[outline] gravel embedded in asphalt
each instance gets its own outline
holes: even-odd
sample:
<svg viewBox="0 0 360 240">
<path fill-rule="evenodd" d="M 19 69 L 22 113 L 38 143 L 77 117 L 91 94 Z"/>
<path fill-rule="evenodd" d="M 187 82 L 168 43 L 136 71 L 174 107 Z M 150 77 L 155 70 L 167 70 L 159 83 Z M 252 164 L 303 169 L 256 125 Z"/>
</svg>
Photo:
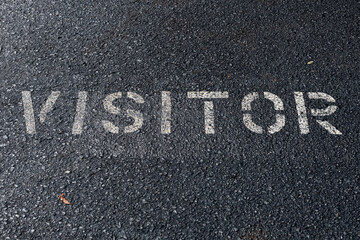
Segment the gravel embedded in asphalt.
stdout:
<svg viewBox="0 0 360 240">
<path fill-rule="evenodd" d="M 360 239 L 359 102 L 359 4 L 355 1 L 277 1 L 273 0 L 241 1 L 232 0 L 222 1 L 159 0 L 149 1 L 98 1 L 2 0 L 0 11 L 0 239 L 191 239 Z M 264 129 L 262 134 L 251 132 L 244 123 L 243 98 L 252 91 L 259 93 L 260 98 L 251 104 L 252 120 Z M 162 90 L 171 92 L 171 134 L 161 134 Z M 309 134 L 301 134 L 294 92 L 304 92 L 309 130 Z M 37 134 L 29 134 L 25 127 L 23 91 L 30 91 Z M 81 134 L 72 133 L 79 93 L 87 91 L 86 107 Z M 211 91 L 228 92 L 228 99 L 192 99 L 187 96 L 188 91 Z M 213 101 L 214 134 L 206 134 L 204 123 L 204 101 Z M 126 109 L 134 109 L 143 115 L 143 126 L 131 134 L 122 131 L 134 122 L 127 115 Z M 122 91 L 122 98 L 111 102 L 121 111 L 117 116 L 104 109 L 103 102 L 107 95 Z M 61 92 L 41 124 L 39 115 L 50 93 Z M 285 115 L 285 126 L 272 135 L 265 130 L 276 121 L 276 112 Z M 284 110 L 275 112 L 273 103 L 264 99 L 264 91 L 276 94 L 283 102 Z M 323 109 L 331 105 L 337 106 L 336 112 L 328 116 L 318 117 L 311 115 L 311 109 Z M 335 99 L 335 103 L 308 98 L 308 92 L 324 92 Z M 342 134 L 331 134 L 316 121 L 325 119 Z M 107 133 L 102 124 L 105 119 L 118 127 L 119 134 Z M 145 100 L 141 105 L 127 98 L 126 92 L 135 92 Z"/>
</svg>

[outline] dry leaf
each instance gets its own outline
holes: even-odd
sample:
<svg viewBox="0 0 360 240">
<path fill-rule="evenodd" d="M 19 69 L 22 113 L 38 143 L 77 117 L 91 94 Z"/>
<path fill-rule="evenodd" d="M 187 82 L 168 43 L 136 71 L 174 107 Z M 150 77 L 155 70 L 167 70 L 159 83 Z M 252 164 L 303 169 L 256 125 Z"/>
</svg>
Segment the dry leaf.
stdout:
<svg viewBox="0 0 360 240">
<path fill-rule="evenodd" d="M 309 65 L 314 63 L 314 61 L 310 61 L 306 63 L 309 64 Z"/>
<path fill-rule="evenodd" d="M 61 193 L 63 194 L 59 195 L 60 200 L 65 203 L 65 204 L 70 205 L 70 203 L 63 195 L 65 194 Z"/>
</svg>

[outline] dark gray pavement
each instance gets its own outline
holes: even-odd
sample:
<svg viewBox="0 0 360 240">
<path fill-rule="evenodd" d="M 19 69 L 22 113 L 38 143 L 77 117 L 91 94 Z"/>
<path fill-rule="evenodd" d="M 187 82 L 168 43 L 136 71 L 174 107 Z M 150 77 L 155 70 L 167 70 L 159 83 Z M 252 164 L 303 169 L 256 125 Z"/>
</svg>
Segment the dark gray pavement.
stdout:
<svg viewBox="0 0 360 240">
<path fill-rule="evenodd" d="M 360 239 L 359 77 L 359 20 L 360 6 L 358 1 L 290 1 L 263 0 L 253 1 L 194 1 L 184 0 L 126 1 L 1 0 L 0 8 L 0 239 L 286 239 Z M 285 126 L 275 134 L 256 134 L 244 126 L 241 102 L 246 93 L 266 91 L 279 95 L 284 104 Z M 294 92 L 325 92 L 336 100 L 337 112 L 325 118 L 343 134 L 333 135 L 319 125 L 310 114 L 310 108 L 325 108 L 329 103 L 306 99 L 310 134 L 300 134 Z M 187 98 L 187 91 L 229 91 L 229 99 L 214 99 L 215 121 L 215 135 L 204 134 L 203 100 Z M 107 95 L 119 91 L 124 93 L 130 90 L 141 95 L 145 102 L 140 105 L 122 98 L 113 103 L 121 108 L 121 115 L 113 115 L 105 111 L 102 102 Z M 253 121 L 266 128 L 276 120 L 272 102 L 260 100 L 253 104 Z M 168 135 L 161 134 L 161 91 L 170 91 L 172 99 L 172 132 Z M 26 132 L 21 91 L 31 91 L 37 132 L 34 136 Z M 72 129 L 79 91 L 88 91 L 83 133 L 73 136 Z M 139 109 L 144 117 L 143 127 L 136 133 L 123 133 L 124 126 L 132 124 L 125 114 L 127 108 Z M 60 91 L 60 95 L 44 123 L 40 123 L 38 113 L 52 91 Z M 120 134 L 107 133 L 101 124 L 101 120 L 111 120 L 120 128 Z M 62 192 L 71 205 L 64 204 L 58 197 Z"/>
</svg>

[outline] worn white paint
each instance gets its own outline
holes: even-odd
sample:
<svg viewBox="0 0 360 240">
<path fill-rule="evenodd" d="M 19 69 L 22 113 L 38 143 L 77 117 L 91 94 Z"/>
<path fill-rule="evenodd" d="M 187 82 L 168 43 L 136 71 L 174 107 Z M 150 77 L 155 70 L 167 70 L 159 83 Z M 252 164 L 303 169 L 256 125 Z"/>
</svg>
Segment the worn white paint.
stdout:
<svg viewBox="0 0 360 240">
<path fill-rule="evenodd" d="M 333 105 L 332 105 L 330 106 L 329 106 L 324 109 L 310 109 L 312 117 L 313 116 L 327 116 L 332 114 L 337 110 L 337 106 Z M 328 102 L 335 103 L 335 99 L 331 96 L 325 93 L 319 92 L 308 92 L 308 96 L 310 99 L 323 100 L 327 101 Z"/>
<path fill-rule="evenodd" d="M 31 91 L 22 91 L 22 99 L 24 111 L 24 116 L 25 120 L 26 130 L 28 134 L 36 134 L 36 126 L 34 112 L 31 95 Z M 61 92 L 57 91 L 52 91 L 42 107 L 39 114 L 40 122 L 43 123 L 45 122 L 47 114 L 52 110 L 55 103 Z"/>
<path fill-rule="evenodd" d="M 138 131 L 142 126 L 143 124 L 143 117 L 142 113 L 136 110 L 128 109 L 127 112 L 127 116 L 134 119 L 133 125 L 125 126 L 124 133 L 130 133 Z M 137 103 L 139 104 L 143 104 L 144 103 L 144 99 L 138 94 L 134 92 L 127 92 L 127 97 L 133 100 Z"/>
<path fill-rule="evenodd" d="M 280 131 L 285 125 L 285 116 L 286 115 L 277 113 L 275 116 L 276 118 L 276 122 L 272 125 L 268 127 L 268 132 L 271 134 L 273 134 Z"/>
<path fill-rule="evenodd" d="M 120 92 L 116 92 L 106 96 L 103 102 L 104 108 L 107 111 L 113 114 L 117 114 L 116 115 L 120 114 L 120 108 L 117 107 L 113 105 L 113 101 L 122 97 L 122 93 Z M 105 130 L 111 133 L 118 134 L 120 129 L 111 122 L 107 120 L 102 120 L 102 124 Z"/>
<path fill-rule="evenodd" d="M 82 91 L 78 93 L 78 99 L 76 108 L 76 112 L 72 129 L 72 134 L 76 135 L 80 135 L 82 133 L 84 120 L 85 113 L 86 109 L 87 93 L 86 91 Z"/>
<path fill-rule="evenodd" d="M 252 121 L 252 117 L 250 113 L 244 113 L 243 116 L 243 122 L 246 127 L 251 131 L 255 133 L 262 134 L 263 132 L 263 131 L 262 127 L 256 124 Z"/>
<path fill-rule="evenodd" d="M 324 109 L 310 109 L 312 117 L 313 116 L 328 116 L 332 114 L 337 110 L 337 106 L 333 105 L 332 105 L 330 106 L 329 106 Z M 319 100 L 323 100 L 331 103 L 335 103 L 335 99 L 331 96 L 328 94 L 321 92 L 308 92 L 308 97 L 311 99 Z M 319 124 L 331 134 L 337 135 L 341 135 L 342 133 L 327 121 L 320 120 L 316 120 Z"/>
<path fill-rule="evenodd" d="M 280 131 L 285 125 L 285 115 L 283 114 L 276 113 L 275 118 L 276 116 L 276 122 L 272 125 L 268 127 L 268 132 L 271 134 L 273 134 Z M 273 102 L 275 111 L 283 111 L 284 109 L 284 105 L 281 99 L 276 95 L 270 92 L 264 92 L 264 98 L 269 100 Z"/>
<path fill-rule="evenodd" d="M 125 126 L 124 133 L 130 133 L 138 131 L 142 126 L 143 124 L 143 115 L 139 111 L 128 109 L 127 112 L 127 116 L 134 119 L 133 125 Z"/>
<path fill-rule="evenodd" d="M 170 92 L 168 91 L 162 91 L 162 98 L 161 96 L 162 102 L 162 106 L 161 125 L 161 133 L 164 134 L 170 134 L 171 132 L 171 103 Z"/>
<path fill-rule="evenodd" d="M 314 116 L 327 116 L 332 114 L 337 110 L 337 106 L 333 105 L 331 106 L 329 106 L 324 109 L 310 109 L 311 115 Z"/>
<path fill-rule="evenodd" d="M 111 133 L 118 134 L 119 132 L 119 128 L 116 126 L 111 122 L 107 120 L 102 120 L 102 123 L 105 130 Z"/>
<path fill-rule="evenodd" d="M 127 97 L 133 100 L 137 103 L 141 104 L 144 103 L 144 99 L 138 94 L 134 92 L 127 92 Z"/>
<path fill-rule="evenodd" d="M 205 133 L 208 134 L 213 134 L 215 133 L 214 122 L 214 109 L 213 102 L 211 101 L 205 101 L 204 104 L 204 114 L 205 120 L 204 118 L 205 126 Z"/>
<path fill-rule="evenodd" d="M 244 113 L 243 116 L 243 121 L 245 126 L 251 131 L 256 133 L 261 134 L 264 132 L 262 127 L 258 125 L 252 121 L 251 113 Z M 280 131 L 285 125 L 285 115 L 283 114 L 277 113 L 276 116 L 276 120 L 274 124 L 268 127 L 268 133 L 273 134 Z M 276 95 L 270 92 L 264 92 L 264 98 L 273 102 L 275 111 L 282 111 L 284 110 L 284 106 L 282 100 Z M 257 92 L 253 92 L 248 94 L 243 98 L 242 103 L 242 110 L 246 112 L 251 110 L 251 103 L 254 101 L 259 99 L 259 95 Z"/>
<path fill-rule="evenodd" d="M 48 113 L 52 110 L 55 103 L 60 94 L 60 92 L 58 91 L 52 91 L 50 95 L 47 99 L 39 114 L 40 122 L 43 123 L 45 122 L 47 114 Z"/>
<path fill-rule="evenodd" d="M 243 97 L 242 102 L 242 110 L 245 111 L 251 111 L 251 103 L 255 100 L 259 99 L 259 94 L 257 92 L 254 92 L 250 93 Z"/>
<path fill-rule="evenodd" d="M 295 99 L 298 116 L 299 125 L 301 134 L 307 134 L 310 132 L 308 123 L 308 119 L 306 114 L 306 110 L 304 97 L 302 92 L 294 92 Z M 322 109 L 310 109 L 311 115 L 315 117 L 323 116 L 327 116 L 333 114 L 337 110 L 337 106 L 332 105 Z M 323 100 L 331 103 L 335 103 L 335 99 L 328 94 L 321 92 L 308 92 L 307 94 L 310 99 Z M 316 122 L 330 133 L 330 134 L 341 135 L 342 133 L 327 121 L 320 120 L 316 120 Z"/>
<path fill-rule="evenodd" d="M 298 116 L 298 120 L 300 132 L 302 134 L 307 134 L 310 132 L 308 122 L 307 113 L 305 105 L 304 97 L 302 92 L 294 92 L 294 95 L 296 106 Z"/>
<path fill-rule="evenodd" d="M 110 94 L 106 96 L 103 102 L 104 108 L 107 111 L 113 114 L 117 114 L 116 115 L 120 114 L 120 108 L 117 107 L 113 105 L 113 101 L 122 97 L 122 93 L 120 92 L 116 92 L 111 94 Z"/>
<path fill-rule="evenodd" d="M 136 110 L 128 109 L 127 111 L 127 115 L 129 118 L 133 118 L 134 120 L 133 124 L 128 126 L 125 126 L 124 131 L 124 133 L 130 133 L 134 132 L 138 130 L 142 127 L 143 123 L 143 118 L 142 114 L 138 111 Z M 115 92 L 117 93 L 110 94 L 105 98 L 103 103 L 104 105 L 105 110 L 111 113 L 116 115 L 120 114 L 121 109 L 113 105 L 113 101 L 122 97 L 122 93 L 120 92 Z M 119 133 L 119 128 L 111 122 L 103 119 L 102 123 L 104 127 L 108 132 L 115 133 L 115 134 Z M 131 99 L 137 103 L 141 104 L 144 103 L 144 99 L 138 94 L 134 92 L 127 92 L 127 98 Z"/>
<path fill-rule="evenodd" d="M 273 102 L 274 106 L 274 108 L 276 111 L 280 111 L 284 110 L 284 105 L 281 99 L 276 95 L 270 92 L 264 92 L 264 98 L 269 100 Z"/>
<path fill-rule="evenodd" d="M 252 102 L 259 99 L 259 93 L 253 92 L 246 95 L 242 100 L 243 121 L 246 127 L 251 131 L 259 134 L 264 133 L 264 129 L 260 126 L 253 122 L 251 112 L 250 114 Z M 285 116 L 282 112 L 284 109 L 284 105 L 281 99 L 276 95 L 270 92 L 264 92 L 264 98 L 273 102 L 276 113 L 275 117 L 276 119 L 275 123 L 267 128 L 268 134 L 273 134 L 280 131 L 285 125 Z M 86 111 L 86 106 L 88 95 L 87 91 L 79 91 L 78 97 L 72 130 L 73 135 L 78 135 L 82 133 Z M 172 109 L 170 91 L 161 91 L 161 134 L 171 134 L 171 117 Z M 22 91 L 22 99 L 26 129 L 27 134 L 36 134 L 36 128 L 33 104 L 30 91 Z M 294 92 L 294 95 L 298 117 L 298 121 L 301 134 L 307 134 L 310 132 L 306 106 L 303 92 Z M 204 103 L 204 125 L 206 134 L 215 134 L 215 128 L 214 105 L 212 100 L 206 100 Z M 130 133 L 138 131 L 143 125 L 144 120 L 141 112 L 133 109 L 126 109 L 127 117 L 134 119 L 130 126 L 125 126 L 124 133 Z M 48 113 L 52 111 L 57 100 L 60 95 L 60 91 L 52 91 L 41 108 L 39 115 L 40 123 L 45 123 Z M 186 93 L 188 98 L 207 99 L 229 98 L 228 92 L 195 91 L 191 91 Z M 121 92 L 116 92 L 106 96 L 103 102 L 104 108 L 107 112 L 117 115 L 121 113 L 121 109 L 112 103 L 123 96 Z M 310 115 L 314 117 L 322 117 L 330 115 L 337 111 L 337 106 L 331 105 L 322 109 L 310 108 Z M 306 92 L 308 99 L 325 101 L 329 103 L 335 103 L 335 99 L 328 94 L 321 92 Z M 342 135 L 340 131 L 327 121 L 315 119 L 317 123 L 331 134 Z M 103 120 L 102 124 L 106 131 L 113 133 L 119 133 L 119 128 L 113 123 L 107 120 Z M 125 96 L 138 104 L 144 104 L 144 99 L 140 95 L 134 92 L 127 92 Z"/>
<path fill-rule="evenodd" d="M 214 113 L 214 109 L 213 102 L 211 101 L 205 101 L 204 104 L 204 123 L 205 133 L 208 134 L 214 134 L 215 132 Z M 217 98 L 228 98 L 228 92 L 215 92 L 201 91 L 195 92 L 191 91 L 187 93 L 188 98 L 210 99 Z"/>
<path fill-rule="evenodd" d="M 338 135 L 342 135 L 342 133 L 327 121 L 316 120 L 317 122 L 331 134 Z"/>
<path fill-rule="evenodd" d="M 207 99 L 222 98 L 228 98 L 228 92 L 221 92 L 215 91 L 217 92 L 201 91 L 189 91 L 187 94 L 188 98 L 198 98 L 202 99 L 207 98 Z"/>
<path fill-rule="evenodd" d="M 308 92 L 308 97 L 311 99 L 320 99 L 324 100 L 328 102 L 335 103 L 335 99 L 331 96 L 328 94 L 321 92 Z"/>
<path fill-rule="evenodd" d="M 32 100 L 30 91 L 22 91 L 22 99 L 24 111 L 24 116 L 25 120 L 26 130 L 28 134 L 36 134 L 35 120 L 33 108 Z"/>
</svg>

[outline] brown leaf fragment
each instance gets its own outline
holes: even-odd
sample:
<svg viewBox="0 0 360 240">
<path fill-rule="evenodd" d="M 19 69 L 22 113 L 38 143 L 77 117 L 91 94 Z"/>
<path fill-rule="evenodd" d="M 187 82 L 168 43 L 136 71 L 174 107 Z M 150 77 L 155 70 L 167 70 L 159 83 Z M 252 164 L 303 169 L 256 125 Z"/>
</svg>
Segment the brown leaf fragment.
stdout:
<svg viewBox="0 0 360 240">
<path fill-rule="evenodd" d="M 68 205 L 70 205 L 70 202 L 62 195 L 64 195 L 62 192 L 59 196 L 59 199 L 64 203 Z"/>
</svg>

